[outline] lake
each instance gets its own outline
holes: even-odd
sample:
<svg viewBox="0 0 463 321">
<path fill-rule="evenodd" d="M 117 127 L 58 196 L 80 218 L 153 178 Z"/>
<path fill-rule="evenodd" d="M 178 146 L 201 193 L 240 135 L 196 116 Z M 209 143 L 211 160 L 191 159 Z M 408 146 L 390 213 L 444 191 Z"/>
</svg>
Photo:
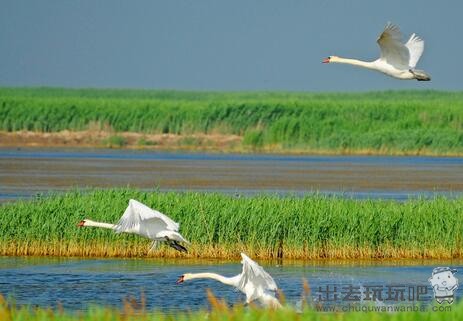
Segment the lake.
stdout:
<svg viewBox="0 0 463 321">
<path fill-rule="evenodd" d="M 275 155 L 232 154 L 176 153 L 131 150 L 49 149 L 20 148 L 22 149 L 0 149 L 0 201 L 12 200 L 32 197 L 37 194 L 65 191 L 74 188 L 84 188 L 99 187 L 104 188 L 129 186 L 142 189 L 211 191 L 247 195 L 266 193 L 285 195 L 289 194 L 300 195 L 318 192 L 356 198 L 377 198 L 403 200 L 413 197 L 433 197 L 437 195 L 445 195 L 451 197 L 463 195 L 463 158 L 453 157 L 397 157 L 375 156 L 297 156 Z"/>
</svg>

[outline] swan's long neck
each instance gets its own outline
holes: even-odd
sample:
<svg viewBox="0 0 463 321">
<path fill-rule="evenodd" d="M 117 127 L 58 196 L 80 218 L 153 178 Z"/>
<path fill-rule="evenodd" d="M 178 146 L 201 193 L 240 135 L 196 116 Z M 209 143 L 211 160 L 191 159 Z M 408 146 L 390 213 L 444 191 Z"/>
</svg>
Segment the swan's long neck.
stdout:
<svg viewBox="0 0 463 321">
<path fill-rule="evenodd" d="M 215 280 L 221 282 L 221 283 L 233 286 L 237 286 L 236 278 L 234 277 L 225 277 L 221 275 L 214 273 L 191 273 L 189 274 L 188 275 L 188 280 L 191 279 L 207 278 Z"/>
<path fill-rule="evenodd" d="M 88 227 L 98 227 L 102 228 L 113 229 L 113 231 L 116 227 L 116 225 L 108 223 L 92 221 L 90 220 L 86 220 L 85 226 Z"/>
<path fill-rule="evenodd" d="M 370 62 L 354 59 L 337 57 L 335 59 L 331 59 L 330 62 L 337 63 L 348 64 L 352 65 L 366 68 L 371 69 L 375 69 L 375 65 L 374 62 Z"/>
</svg>

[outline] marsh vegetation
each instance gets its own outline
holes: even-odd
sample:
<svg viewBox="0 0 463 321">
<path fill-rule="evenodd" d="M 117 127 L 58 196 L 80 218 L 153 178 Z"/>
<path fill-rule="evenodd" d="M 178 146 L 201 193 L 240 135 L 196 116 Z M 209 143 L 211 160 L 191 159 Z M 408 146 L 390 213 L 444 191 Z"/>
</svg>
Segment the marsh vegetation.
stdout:
<svg viewBox="0 0 463 321">
<path fill-rule="evenodd" d="M 311 259 L 320 258 L 343 259 L 386 258 L 463 258 L 461 236 L 463 232 L 463 198 L 450 199 L 439 197 L 430 200 L 418 199 L 401 202 L 378 200 L 358 200 L 318 195 L 299 197 L 258 196 L 238 197 L 219 194 L 180 192 L 144 192 L 132 189 L 114 189 L 85 192 L 76 191 L 31 201 L 20 201 L 0 206 L 0 215 L 9 219 L 0 221 L 0 254 L 5 255 L 115 256 L 146 256 L 150 241 L 133 235 L 118 235 L 109 230 L 76 228 L 76 223 L 85 218 L 106 222 L 117 222 L 132 197 L 168 215 L 181 224 L 180 231 L 192 244 L 186 257 L 211 258 L 237 258 L 241 250 L 256 258 L 283 259 Z M 161 247 L 153 256 L 184 257 L 166 247 Z"/>
<path fill-rule="evenodd" d="M 395 154 L 461 155 L 463 151 L 463 92 L 415 91 L 399 91 L 360 93 L 292 93 L 252 92 L 248 93 L 163 91 L 147 90 L 113 90 L 44 88 L 26 89 L 2 88 L 0 92 L 0 129 L 6 132 L 28 131 L 46 133 L 69 131 L 78 132 L 105 131 L 114 137 L 101 142 L 101 146 L 125 147 L 128 133 L 139 133 L 147 135 L 172 135 L 180 137 L 175 148 L 195 148 L 202 149 L 279 152 Z M 229 144 L 214 144 L 214 140 L 208 143 L 198 135 L 215 136 L 229 135 L 241 138 Z M 152 140 L 146 146 L 169 149 L 169 145 Z M 139 147 L 136 139 L 132 145 Z"/>
</svg>

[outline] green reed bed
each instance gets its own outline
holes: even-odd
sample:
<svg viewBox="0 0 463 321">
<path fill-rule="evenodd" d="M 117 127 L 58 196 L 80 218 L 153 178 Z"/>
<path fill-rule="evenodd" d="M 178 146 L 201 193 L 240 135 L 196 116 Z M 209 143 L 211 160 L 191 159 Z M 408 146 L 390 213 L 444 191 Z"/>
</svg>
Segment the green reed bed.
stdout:
<svg viewBox="0 0 463 321">
<path fill-rule="evenodd" d="M 454 199 L 438 198 L 431 200 L 410 200 L 402 203 L 379 200 L 355 200 L 317 195 L 302 198 L 269 196 L 238 197 L 207 193 L 143 192 L 131 189 L 77 191 L 32 201 L 20 201 L 0 206 L 0 255 L 67 255 L 90 256 L 144 256 L 147 252 L 150 241 L 134 235 L 117 235 L 110 230 L 91 228 L 77 228 L 76 223 L 85 218 L 107 222 L 117 222 L 131 197 L 167 214 L 181 224 L 181 233 L 192 243 L 187 257 L 237 258 L 242 250 L 255 257 L 296 259 L 319 258 L 462 258 L 463 254 L 461 247 L 463 232 L 463 198 Z M 150 255 L 161 256 L 185 256 L 165 246 Z"/>
<path fill-rule="evenodd" d="M 117 132 L 134 132 L 156 134 L 165 133 L 183 135 L 219 133 L 242 136 L 242 148 L 272 151 L 307 151 L 384 153 L 463 154 L 463 92 L 415 91 L 396 91 L 346 94 L 338 93 L 310 93 L 246 92 L 242 93 L 157 91 L 153 90 L 117 90 L 38 88 L 26 89 L 16 88 L 0 88 L 0 130 L 12 132 L 23 130 L 43 132 L 55 132 L 64 130 L 79 131 L 95 128 L 111 129 Z"/>
</svg>

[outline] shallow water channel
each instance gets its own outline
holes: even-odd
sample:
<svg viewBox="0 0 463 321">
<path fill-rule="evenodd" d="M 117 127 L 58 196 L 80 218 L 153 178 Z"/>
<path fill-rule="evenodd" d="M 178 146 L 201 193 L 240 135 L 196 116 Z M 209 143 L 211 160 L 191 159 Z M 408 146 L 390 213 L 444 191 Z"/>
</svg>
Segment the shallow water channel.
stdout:
<svg viewBox="0 0 463 321">
<path fill-rule="evenodd" d="M 238 261 L 232 262 L 173 260 L 164 261 L 157 259 L 90 259 L 66 258 L 1 257 L 0 262 L 0 292 L 4 295 L 14 298 L 18 305 L 51 306 L 61 305 L 67 310 L 83 310 L 94 304 L 109 306 L 120 307 L 125 299 L 132 296 L 140 301 L 142 293 L 145 297 L 147 308 L 166 311 L 179 310 L 195 310 L 208 307 L 206 296 L 206 289 L 211 289 L 216 296 L 225 299 L 228 304 L 243 303 L 245 299 L 244 295 L 230 287 L 211 280 L 193 280 L 177 286 L 176 279 L 185 272 L 214 272 L 228 276 L 232 276 L 241 272 L 241 265 Z M 398 303 L 388 291 L 404 292 L 404 299 L 400 303 L 405 304 L 416 303 L 417 288 L 422 293 L 420 299 L 425 303 L 430 302 L 434 296 L 428 280 L 435 266 L 450 266 L 459 270 L 463 270 L 462 262 L 405 261 L 385 262 L 347 262 L 339 263 L 315 261 L 302 263 L 290 263 L 260 262 L 273 277 L 284 294 L 288 303 L 296 306 L 300 305 L 303 294 L 303 278 L 308 281 L 311 291 L 309 301 L 326 305 L 361 304 L 360 300 L 343 300 L 349 288 L 358 289 L 365 298 L 368 291 L 372 299 L 373 288 L 380 297 L 373 303 L 393 305 Z M 410 289 L 416 292 L 414 298 L 410 301 Z M 463 289 L 458 289 L 456 296 L 461 297 Z"/>
<path fill-rule="evenodd" d="M 39 193 L 63 191 L 73 188 L 101 187 L 105 188 L 130 186 L 143 189 L 212 191 L 246 195 L 263 193 L 300 195 L 317 192 L 340 195 L 357 198 L 376 198 L 404 200 L 410 197 L 432 197 L 436 195 L 458 196 L 463 194 L 463 158 L 439 157 L 393 157 L 371 156 L 301 156 L 234 154 L 170 153 L 146 151 L 117 150 L 67 149 L 28 149 L 0 149 L 0 202 L 22 198 L 29 198 Z"/>
</svg>

